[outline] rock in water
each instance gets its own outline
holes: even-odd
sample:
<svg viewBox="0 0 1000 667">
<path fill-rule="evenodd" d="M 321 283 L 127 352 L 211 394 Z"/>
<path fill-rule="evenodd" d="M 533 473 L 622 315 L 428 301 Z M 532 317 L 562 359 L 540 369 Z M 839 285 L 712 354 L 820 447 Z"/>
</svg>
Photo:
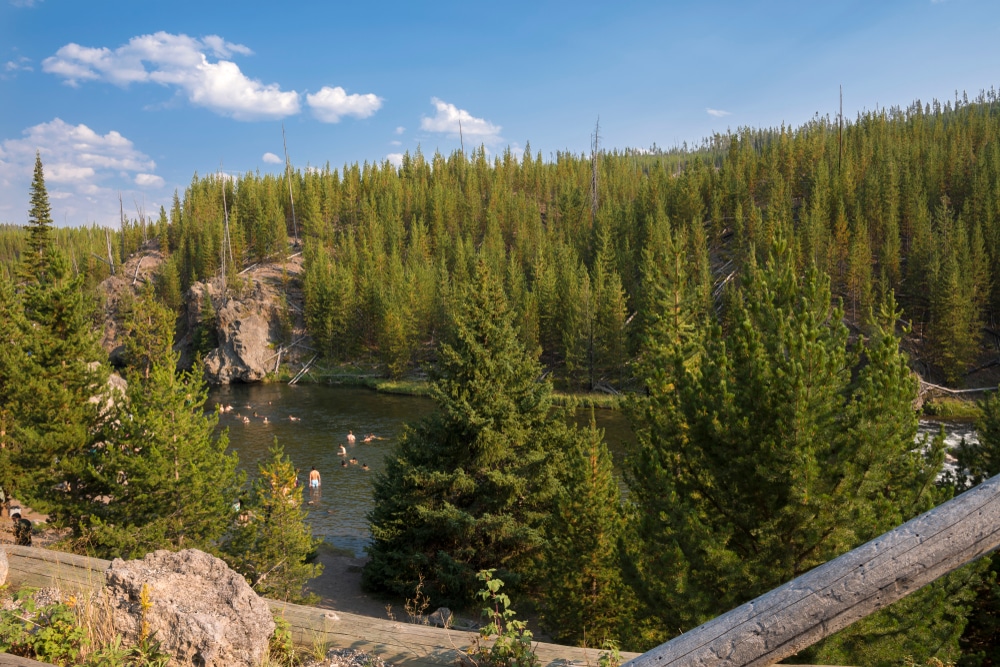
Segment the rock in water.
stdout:
<svg viewBox="0 0 1000 667">
<path fill-rule="evenodd" d="M 0 586 L 3 586 L 6 582 L 7 577 L 9 568 L 8 560 L 6 552 L 1 546 L 0 549 Z"/>
<path fill-rule="evenodd" d="M 107 583 L 103 593 L 112 605 L 115 627 L 133 641 L 139 637 L 143 614 L 140 602 L 144 584 L 151 605 L 144 614 L 149 629 L 161 643 L 161 649 L 175 657 L 171 664 L 200 665 L 207 667 L 240 666 L 255 667 L 261 663 L 268 649 L 268 641 L 274 630 L 275 625 L 267 603 L 255 593 L 241 576 L 232 570 L 221 560 L 198 550 L 188 549 L 175 553 L 162 550 L 146 555 L 142 560 L 126 561 L 115 559 L 106 573 Z"/>
</svg>

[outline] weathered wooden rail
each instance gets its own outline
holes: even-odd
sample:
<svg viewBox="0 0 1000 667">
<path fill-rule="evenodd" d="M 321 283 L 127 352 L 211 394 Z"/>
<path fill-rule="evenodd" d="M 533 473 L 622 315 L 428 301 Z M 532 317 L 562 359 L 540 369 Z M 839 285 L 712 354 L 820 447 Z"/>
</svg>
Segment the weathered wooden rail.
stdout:
<svg viewBox="0 0 1000 667">
<path fill-rule="evenodd" d="M 807 573 L 770 592 L 629 661 L 624 667 L 754 667 L 773 664 L 907 595 L 921 587 L 1000 546 L 1000 476 L 997 476 L 899 527 Z"/>
<path fill-rule="evenodd" d="M 294 643 L 309 648 L 324 644 L 332 648 L 354 648 L 376 655 L 385 661 L 401 667 L 454 667 L 463 653 L 473 645 L 478 633 L 378 619 L 329 609 L 315 608 L 272 600 L 267 600 L 273 612 L 283 617 L 289 623 Z M 36 548 L 3 545 L 9 564 L 8 581 L 18 586 L 55 587 L 67 592 L 93 592 L 103 586 L 110 561 Z M 537 642 L 535 649 L 543 667 L 555 667 L 565 665 L 584 665 L 597 667 L 601 651 Z M 6 656 L 0 653 L 0 666 L 35 663 L 5 663 Z M 637 653 L 622 652 L 623 659 L 637 657 Z"/>
<path fill-rule="evenodd" d="M 754 600 L 644 654 L 622 653 L 628 667 L 757 667 L 778 662 L 1000 546 L 1000 475 L 944 504 Z M 473 645 L 476 633 L 382 620 L 342 612 L 268 600 L 272 611 L 288 620 L 295 643 L 309 648 L 322 643 L 331 647 L 360 649 L 404 667 L 437 667 L 456 664 L 463 652 Z M 102 586 L 109 561 L 27 547 L 3 546 L 9 559 L 9 580 L 16 585 L 57 587 L 66 591 L 92 592 Z M 597 665 L 600 651 L 538 642 L 535 649 L 543 667 L 562 665 Z M 0 667 L 32 664 L 0 654 Z"/>
</svg>

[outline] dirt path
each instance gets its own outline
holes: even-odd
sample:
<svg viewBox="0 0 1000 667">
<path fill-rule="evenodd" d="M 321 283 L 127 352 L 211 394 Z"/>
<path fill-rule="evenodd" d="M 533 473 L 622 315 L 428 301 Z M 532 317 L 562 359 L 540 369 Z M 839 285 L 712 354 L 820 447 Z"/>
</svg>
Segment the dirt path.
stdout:
<svg viewBox="0 0 1000 667">
<path fill-rule="evenodd" d="M 306 588 L 308 592 L 316 593 L 321 599 L 319 606 L 355 614 L 384 619 L 388 619 L 386 605 L 391 604 L 391 609 L 397 617 L 402 614 L 402 603 L 389 603 L 374 598 L 363 591 L 361 587 L 361 570 L 366 560 L 338 554 L 328 549 L 321 549 L 317 561 L 323 565 L 324 569 L 322 574 L 308 583 Z"/>
</svg>

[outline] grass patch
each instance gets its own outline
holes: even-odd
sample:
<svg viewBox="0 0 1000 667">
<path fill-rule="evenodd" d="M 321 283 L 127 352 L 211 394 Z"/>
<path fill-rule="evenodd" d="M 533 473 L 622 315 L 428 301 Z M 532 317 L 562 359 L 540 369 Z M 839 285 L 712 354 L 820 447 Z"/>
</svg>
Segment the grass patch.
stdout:
<svg viewBox="0 0 1000 667">
<path fill-rule="evenodd" d="M 369 385 L 379 392 L 393 394 L 417 396 L 430 396 L 430 385 L 428 381 L 424 380 L 407 380 L 375 380 Z"/>
<path fill-rule="evenodd" d="M 569 392 L 556 391 L 553 395 L 553 403 L 556 405 L 565 405 L 575 402 L 577 406 L 581 408 L 612 409 L 618 409 L 621 405 L 622 397 L 603 393 L 593 392 L 567 393 Z"/>
<path fill-rule="evenodd" d="M 978 419 L 981 413 L 978 404 L 975 400 L 952 397 L 941 397 L 931 399 L 924 403 L 922 412 L 924 416 L 940 419 L 973 420 Z"/>
</svg>

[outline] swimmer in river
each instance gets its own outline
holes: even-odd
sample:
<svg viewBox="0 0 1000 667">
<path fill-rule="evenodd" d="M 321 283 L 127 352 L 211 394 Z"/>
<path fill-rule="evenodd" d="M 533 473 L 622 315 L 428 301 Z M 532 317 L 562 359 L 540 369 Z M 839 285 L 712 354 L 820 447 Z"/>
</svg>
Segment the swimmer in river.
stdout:
<svg viewBox="0 0 1000 667">
<path fill-rule="evenodd" d="M 363 463 L 362 466 L 362 470 L 367 471 L 369 470 L 369 466 L 365 463 Z"/>
<path fill-rule="evenodd" d="M 357 464 L 358 462 L 357 458 L 353 457 L 349 460 L 350 464 Z"/>
<path fill-rule="evenodd" d="M 345 447 L 344 445 L 340 445 L 338 452 L 338 456 L 342 457 L 346 457 L 347 452 Z"/>
<path fill-rule="evenodd" d="M 320 474 L 314 466 L 309 473 L 309 484 L 310 488 L 314 489 L 319 488 L 320 484 Z"/>
<path fill-rule="evenodd" d="M 354 432 L 349 430 L 349 432 L 347 436 L 347 441 L 349 444 L 353 444 L 356 442 L 356 438 L 353 433 Z"/>
<path fill-rule="evenodd" d="M 341 466 L 343 467 L 347 467 L 348 465 L 347 461 L 344 459 L 342 459 L 341 462 Z"/>
</svg>

